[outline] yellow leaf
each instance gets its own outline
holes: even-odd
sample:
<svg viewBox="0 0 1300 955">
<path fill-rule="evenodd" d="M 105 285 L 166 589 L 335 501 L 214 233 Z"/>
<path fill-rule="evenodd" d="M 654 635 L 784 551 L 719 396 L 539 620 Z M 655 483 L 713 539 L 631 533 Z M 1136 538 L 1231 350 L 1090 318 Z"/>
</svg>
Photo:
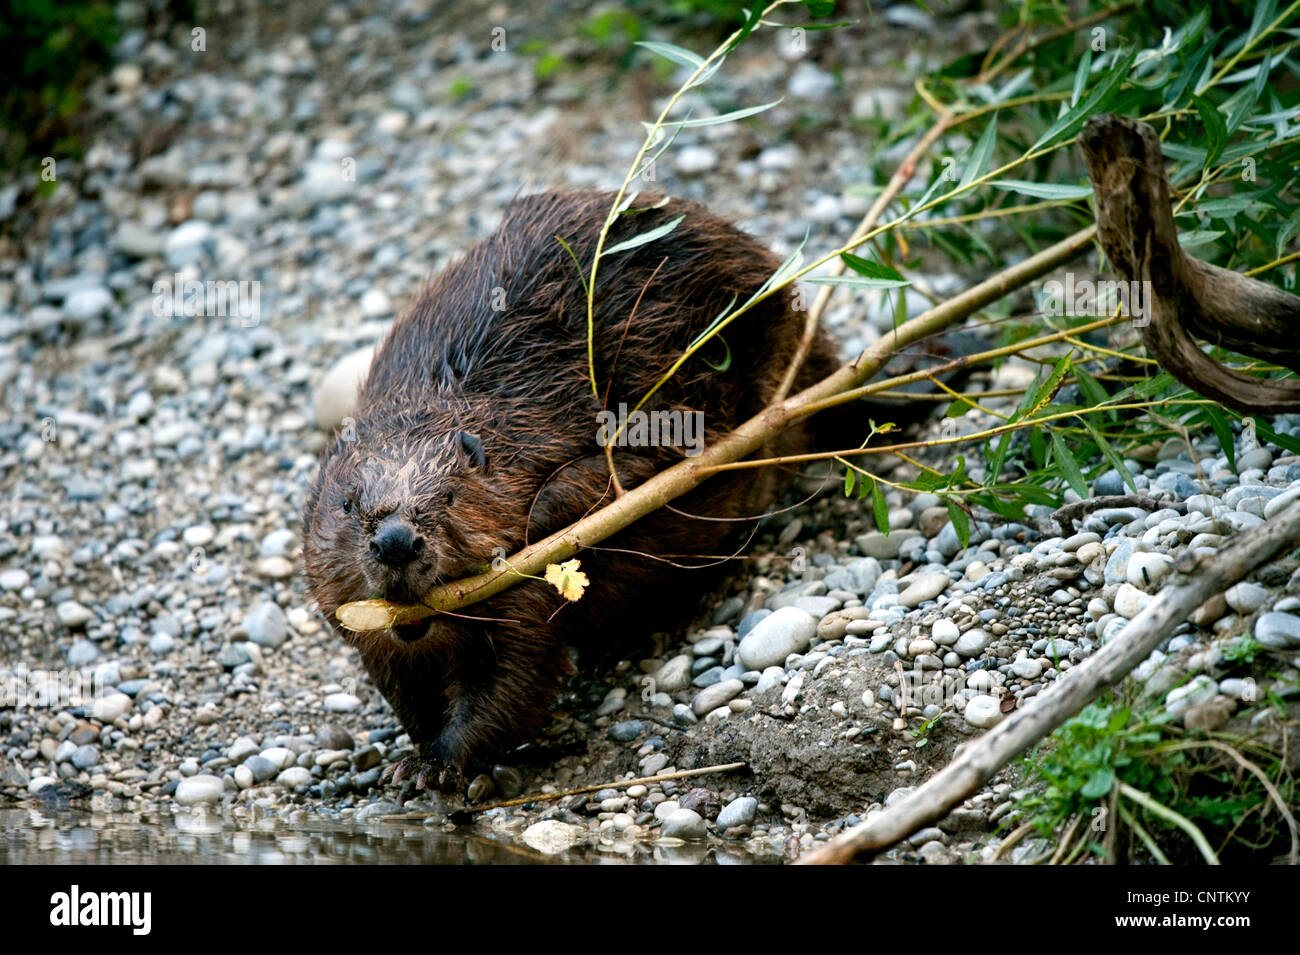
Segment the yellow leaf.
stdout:
<svg viewBox="0 0 1300 955">
<path fill-rule="evenodd" d="M 560 564 L 547 564 L 545 576 L 545 581 L 555 587 L 558 592 L 566 599 L 570 601 L 576 601 L 580 599 L 589 583 L 587 576 L 580 571 L 580 562 L 577 558 Z"/>
</svg>

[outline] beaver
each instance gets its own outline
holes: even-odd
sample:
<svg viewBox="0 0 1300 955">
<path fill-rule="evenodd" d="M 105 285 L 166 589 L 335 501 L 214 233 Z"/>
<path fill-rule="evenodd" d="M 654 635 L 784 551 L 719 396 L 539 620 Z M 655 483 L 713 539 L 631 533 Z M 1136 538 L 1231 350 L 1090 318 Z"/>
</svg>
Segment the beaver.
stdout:
<svg viewBox="0 0 1300 955">
<path fill-rule="evenodd" d="M 760 291 L 781 262 L 753 238 L 694 202 L 641 194 L 612 224 L 596 278 L 592 347 L 598 392 L 594 395 L 589 371 L 586 275 L 614 196 L 605 192 L 550 192 L 514 199 L 494 232 L 426 284 L 384 339 L 361 386 L 351 421 L 326 450 L 304 507 L 304 561 L 309 595 L 336 631 L 353 647 L 417 749 L 392 769 L 391 778 L 444 788 L 474 761 L 525 742 L 541 728 L 564 677 L 574 671 L 567 649 L 660 630 L 688 614 L 717 578 L 700 565 L 713 565 L 736 542 L 738 520 L 762 514 L 793 470 L 725 472 L 579 556 L 589 584 L 582 599 L 570 603 L 545 582 L 529 579 L 471 608 L 383 631 L 356 633 L 340 627 L 335 613 L 343 603 L 380 596 L 398 603 L 415 602 L 433 586 L 474 573 L 613 500 L 616 491 L 601 442 L 610 436 L 609 419 L 635 406 L 716 317 Z M 787 289 L 758 304 L 680 368 L 641 410 L 681 415 L 658 420 L 700 423 L 695 442 L 681 427 L 666 440 L 621 440 L 612 452 L 617 481 L 627 490 L 760 412 L 775 391 L 804 331 Z M 800 389 L 829 374 L 838 365 L 835 343 L 820 331 L 795 385 Z M 798 423 L 761 451 L 761 456 L 796 453 L 809 447 L 809 431 Z M 617 252 L 616 246 L 681 219 L 659 238 Z"/>
</svg>

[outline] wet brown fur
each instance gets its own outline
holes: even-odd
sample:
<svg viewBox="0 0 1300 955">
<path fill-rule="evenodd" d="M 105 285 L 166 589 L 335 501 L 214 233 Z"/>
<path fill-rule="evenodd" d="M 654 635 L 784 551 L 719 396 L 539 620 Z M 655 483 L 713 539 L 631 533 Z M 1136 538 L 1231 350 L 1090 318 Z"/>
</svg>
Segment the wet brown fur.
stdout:
<svg viewBox="0 0 1300 955">
<path fill-rule="evenodd" d="M 566 525 L 613 498 L 605 457 L 596 440 L 598 410 L 634 406 L 698 334 L 730 303 L 747 301 L 781 263 L 754 240 L 695 203 L 638 197 L 640 211 L 617 218 L 607 248 L 684 215 L 681 225 L 662 239 L 601 259 L 593 329 L 600 399 L 593 397 L 588 372 L 585 294 L 576 263 L 555 236 L 564 238 L 586 271 L 613 195 L 550 192 L 513 201 L 497 231 L 432 280 L 385 338 L 361 391 L 354 421 L 328 449 L 304 510 L 305 561 L 310 593 L 333 626 L 341 603 L 381 595 L 398 600 L 415 598 L 436 583 L 462 577 Z M 579 557 L 591 584 L 582 600 L 568 604 L 548 585 L 531 579 L 463 612 L 489 621 L 440 616 L 411 632 L 343 633 L 420 750 L 421 769 L 462 770 L 471 759 L 493 756 L 529 739 L 540 727 L 569 664 L 566 645 L 603 642 L 680 621 L 716 577 L 610 549 L 675 555 L 727 553 L 752 525 L 693 519 L 662 509 Z M 697 357 L 687 362 L 646 408 L 703 410 L 708 443 L 761 410 L 781 379 L 805 322 L 784 293 L 767 301 L 725 329 L 730 369 L 718 372 Z M 715 477 L 673 504 L 685 514 L 735 518 L 764 512 L 788 475 L 772 468 Z M 415 565 L 396 573 L 368 558 L 367 540 L 381 518 L 395 512 L 410 520 L 428 543 Z M 684 456 L 683 448 L 615 448 L 617 476 L 628 489 Z M 820 335 L 796 386 L 803 388 L 835 368 L 835 348 Z M 808 446 L 802 425 L 783 434 L 764 454 L 796 452 Z M 720 345 L 705 353 L 718 364 Z"/>
</svg>

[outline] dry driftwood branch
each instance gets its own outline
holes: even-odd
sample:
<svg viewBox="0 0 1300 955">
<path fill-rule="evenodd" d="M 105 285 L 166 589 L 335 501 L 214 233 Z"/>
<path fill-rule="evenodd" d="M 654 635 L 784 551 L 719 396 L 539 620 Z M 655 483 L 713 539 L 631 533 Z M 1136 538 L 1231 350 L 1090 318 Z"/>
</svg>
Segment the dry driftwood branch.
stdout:
<svg viewBox="0 0 1300 955">
<path fill-rule="evenodd" d="M 1137 494 L 1126 494 L 1088 498 L 1060 507 L 1052 514 L 1052 518 L 1058 523 L 1064 535 L 1074 534 L 1076 522 L 1096 510 L 1107 508 L 1120 508 L 1135 507 L 1154 512 L 1163 509 L 1170 509 L 1186 513 L 1186 504 L 1182 502 L 1160 501 L 1145 495 Z"/>
<path fill-rule="evenodd" d="M 353 629 L 384 629 L 396 619 L 385 614 L 401 614 L 404 622 L 421 619 L 440 611 L 455 611 L 488 598 L 516 584 L 526 575 L 541 575 L 548 564 L 568 560 L 586 546 L 596 544 L 703 482 L 717 466 L 736 461 L 757 450 L 789 424 L 813 412 L 827 399 L 858 386 L 876 374 L 899 349 L 946 328 L 1056 268 L 1086 248 L 1096 235 L 1095 227 L 1088 227 L 995 275 L 897 327 L 853 360 L 819 383 L 759 413 L 697 456 L 668 468 L 577 523 L 527 547 L 507 559 L 510 570 L 494 570 L 438 586 L 422 597 L 422 605 L 370 607 L 362 626 L 344 617 L 346 608 L 340 608 L 340 623 Z"/>
<path fill-rule="evenodd" d="M 1142 340 L 1159 365 L 1187 387 L 1247 415 L 1300 411 L 1300 379 L 1272 380 L 1252 377 L 1226 367 L 1204 353 L 1193 337 L 1300 372 L 1300 354 L 1295 337 L 1300 318 L 1300 298 L 1269 284 L 1198 260 L 1182 251 L 1173 219 L 1159 138 L 1150 125 L 1128 118 L 1105 115 L 1090 120 L 1078 139 L 1095 190 L 1100 241 L 1112 265 L 1126 281 L 1144 283 L 1147 323 L 1139 328 Z"/>
<path fill-rule="evenodd" d="M 967 748 L 953 762 L 900 803 L 878 813 L 799 860 L 801 864 L 842 864 L 885 849 L 931 821 L 939 819 L 982 786 L 1004 765 L 1050 733 L 1108 687 L 1120 681 L 1199 606 L 1283 552 L 1300 546 L 1300 502 L 1294 503 L 1268 522 L 1237 536 L 1229 546 L 1198 563 L 1184 582 L 1166 588 L 1108 644 Z"/>
</svg>

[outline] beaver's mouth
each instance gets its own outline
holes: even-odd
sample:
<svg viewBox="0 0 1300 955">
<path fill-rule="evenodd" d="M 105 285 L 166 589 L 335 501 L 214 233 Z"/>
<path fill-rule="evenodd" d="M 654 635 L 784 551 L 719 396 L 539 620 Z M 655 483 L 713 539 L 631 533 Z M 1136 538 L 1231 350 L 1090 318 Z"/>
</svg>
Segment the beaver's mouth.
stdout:
<svg viewBox="0 0 1300 955">
<path fill-rule="evenodd" d="M 427 581 L 421 581 L 419 588 L 410 586 L 406 580 L 400 580 L 384 588 L 384 599 L 393 604 L 402 605 L 418 605 L 422 602 L 416 592 L 423 592 L 434 584 Z M 411 623 L 398 625 L 390 629 L 401 643 L 410 643 L 420 640 L 428 634 L 434 617 L 427 617 Z"/>
<path fill-rule="evenodd" d="M 391 630 L 402 643 L 411 643 L 419 640 L 427 635 L 432 624 L 432 618 L 427 618 L 413 623 L 394 626 Z"/>
</svg>

